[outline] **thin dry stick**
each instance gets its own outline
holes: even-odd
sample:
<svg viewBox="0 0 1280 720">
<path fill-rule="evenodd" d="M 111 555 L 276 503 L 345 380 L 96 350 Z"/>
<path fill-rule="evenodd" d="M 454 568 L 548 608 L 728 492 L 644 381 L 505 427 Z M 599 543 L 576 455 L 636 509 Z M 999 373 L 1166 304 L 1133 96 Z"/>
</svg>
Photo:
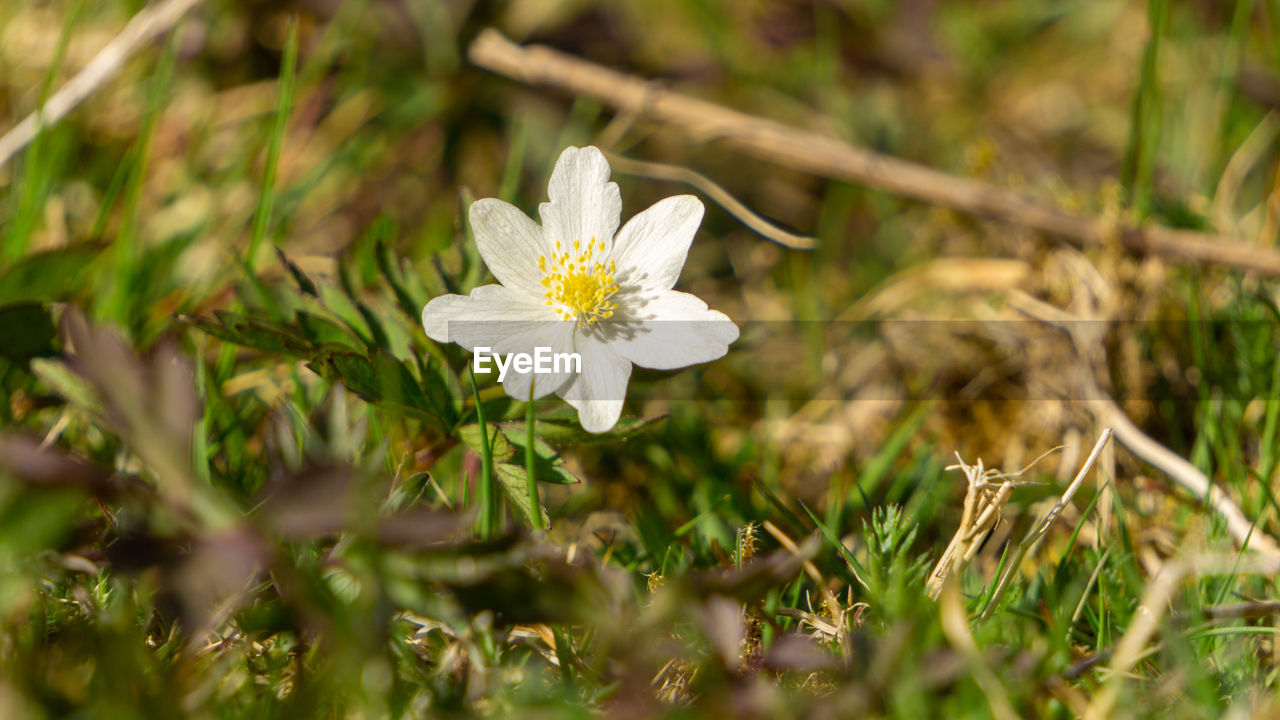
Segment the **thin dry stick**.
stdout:
<svg viewBox="0 0 1280 720">
<path fill-rule="evenodd" d="M 201 0 L 163 0 L 145 8 L 134 16 L 122 31 L 115 37 L 76 75 L 47 100 L 44 106 L 26 117 L 0 139 L 0 168 L 39 134 L 42 129 L 54 125 L 115 75 L 138 48 L 172 28 L 182 16 Z"/>
<path fill-rule="evenodd" d="M 1142 432 L 1098 383 L 1088 359 L 1094 339 L 1079 337 L 1078 329 L 1094 324 L 1017 290 L 1009 292 L 1009 304 L 1020 312 L 1043 323 L 1059 328 L 1071 335 L 1082 358 L 1081 376 L 1087 407 L 1099 424 L 1113 428 L 1117 441 L 1135 455 L 1156 468 L 1196 497 L 1204 500 L 1222 517 L 1233 540 L 1238 546 L 1267 556 L 1280 558 L 1280 545 L 1256 526 L 1224 491 L 1190 463 Z"/>
<path fill-rule="evenodd" d="M 981 615 L 981 620 L 986 620 L 994 610 L 1025 556 L 1036 548 L 1055 520 L 1070 502 L 1095 464 L 1112 437 L 1112 428 L 1105 427 L 1092 451 L 1072 482 L 1057 503 L 1049 510 L 1041 521 L 1031 528 L 1006 566 L 994 590 Z"/>
<path fill-rule="evenodd" d="M 994 218 L 1081 243 L 1096 245 L 1117 241 L 1134 254 L 1151 255 L 1175 261 L 1221 265 L 1265 276 L 1280 276 L 1280 250 L 1231 241 L 1221 236 L 1154 226 L 1123 228 L 1106 219 L 1075 214 L 1036 202 L 1016 192 L 984 182 L 950 175 L 921 165 L 870 151 L 818 133 L 796 128 L 662 88 L 644 79 L 618 72 L 547 47 L 517 45 L 490 28 L 482 32 L 469 48 L 469 57 L 476 65 L 526 84 L 547 86 L 594 98 L 624 112 L 671 125 L 697 140 L 717 140 L 729 147 L 763 159 L 820 176 L 852 182 L 982 217 Z"/>
<path fill-rule="evenodd" d="M 1119 442 L 1140 458 L 1161 471 L 1196 497 L 1204 500 L 1223 517 L 1228 531 L 1238 546 L 1272 557 L 1280 557 L 1280 546 L 1269 536 L 1264 533 L 1247 517 L 1227 494 L 1190 463 L 1142 432 L 1114 401 L 1094 384 L 1092 401 L 1088 406 L 1099 422 L 1113 426 Z"/>
<path fill-rule="evenodd" d="M 1280 601 L 1253 601 L 1204 607 L 1197 611 L 1176 613 L 1171 619 L 1177 621 L 1200 619 L 1211 622 L 1215 621 L 1263 618 L 1280 614 Z"/>
<path fill-rule="evenodd" d="M 802 567 L 806 573 L 823 594 L 824 601 L 833 618 L 837 616 L 840 609 L 838 601 L 826 583 L 816 566 L 811 560 L 802 559 Z M 801 548 L 788 536 L 770 521 L 766 520 L 763 524 L 764 529 L 779 542 L 782 546 L 796 557 L 804 558 Z M 855 573 L 855 577 L 865 588 L 865 584 Z"/>
<path fill-rule="evenodd" d="M 700 190 L 741 222 L 760 235 L 778 244 L 791 249 L 804 250 L 812 249 L 817 245 L 814 238 L 791 233 L 770 223 L 755 213 L 712 180 L 694 171 L 680 166 L 635 160 L 612 153 L 606 153 L 613 169 L 621 173 L 688 184 Z"/>
<path fill-rule="evenodd" d="M 1096 443 L 1094 448 L 1077 475 L 1059 500 L 1049 511 L 1044 518 L 1034 529 L 1029 537 L 1033 544 L 1038 543 L 1055 520 L 1066 507 L 1074 496 L 1110 440 L 1113 430 L 1109 427 L 1105 427 Z"/>
<path fill-rule="evenodd" d="M 1254 574 L 1273 575 L 1280 571 L 1280 556 L 1263 557 L 1256 555 L 1243 558 L 1235 555 L 1203 555 L 1173 560 L 1166 564 L 1148 586 L 1141 603 L 1135 612 L 1127 630 L 1115 648 L 1109 669 L 1112 673 L 1094 696 L 1083 716 L 1087 720 L 1099 720 L 1110 716 L 1118 696 L 1120 684 L 1125 676 L 1145 654 L 1145 650 L 1174 594 L 1186 576 L 1225 574 Z"/>
<path fill-rule="evenodd" d="M 1205 607 L 1192 611 L 1182 611 L 1174 613 L 1169 617 L 1171 623 L 1182 623 L 1202 619 L 1209 623 L 1217 621 L 1231 621 L 1245 619 L 1254 619 L 1280 615 L 1280 601 L 1257 601 L 1226 605 Z M 1062 674 L 1069 680 L 1074 680 L 1113 657 L 1114 649 L 1109 647 L 1100 649 L 1076 662 Z M 1147 647 L 1138 656 L 1138 661 L 1161 648 L 1160 642 Z M 1073 625 L 1078 618 L 1074 617 L 1068 626 Z M 1231 569 L 1233 573 L 1239 571 L 1239 567 Z M 1076 714 L 1082 716 L 1084 712 L 1080 711 Z"/>
</svg>

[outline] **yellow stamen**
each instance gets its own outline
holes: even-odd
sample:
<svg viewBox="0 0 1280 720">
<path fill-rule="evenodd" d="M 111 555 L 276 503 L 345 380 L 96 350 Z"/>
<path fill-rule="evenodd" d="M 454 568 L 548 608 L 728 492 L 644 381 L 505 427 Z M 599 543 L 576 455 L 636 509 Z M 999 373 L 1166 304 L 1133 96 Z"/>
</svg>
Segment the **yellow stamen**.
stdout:
<svg viewBox="0 0 1280 720">
<path fill-rule="evenodd" d="M 587 244 L 586 253 L 582 252 L 580 241 L 573 241 L 575 256 L 571 259 L 570 253 L 560 253 L 562 242 L 556 241 L 557 253 L 552 255 L 550 268 L 545 255 L 538 258 L 539 269 L 546 273 L 541 285 L 547 289 L 544 297 L 564 321 L 577 321 L 580 327 L 585 328 L 602 320 L 612 317 L 617 306 L 609 298 L 620 289 L 614 279 L 615 267 L 613 261 L 606 266 L 593 260 L 596 242 L 594 236 Z M 606 244 L 600 240 L 598 250 L 603 251 Z"/>
</svg>

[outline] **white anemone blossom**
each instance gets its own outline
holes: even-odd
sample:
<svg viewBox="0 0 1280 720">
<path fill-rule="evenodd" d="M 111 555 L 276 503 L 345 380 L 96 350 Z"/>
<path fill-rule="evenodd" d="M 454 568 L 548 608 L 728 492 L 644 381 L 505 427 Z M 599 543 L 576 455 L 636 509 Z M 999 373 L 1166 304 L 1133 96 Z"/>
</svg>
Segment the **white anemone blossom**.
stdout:
<svg viewBox="0 0 1280 720">
<path fill-rule="evenodd" d="M 477 287 L 467 296 L 448 294 L 431 300 L 422 311 L 426 335 L 439 342 L 454 342 L 470 350 L 487 346 L 492 353 L 534 353 L 539 346 L 555 353 L 576 353 L 581 359 L 581 370 L 560 365 L 560 372 L 518 372 L 511 363 L 501 384 L 512 398 L 527 400 L 555 392 L 578 411 L 580 423 L 589 432 L 603 432 L 616 425 L 633 364 L 647 369 L 673 369 L 721 358 L 740 334 L 736 324 L 692 294 L 673 290 L 705 208 L 693 195 L 667 197 L 639 214 L 619 230 L 621 202 L 618 186 L 609 181 L 610 167 L 597 147 L 568 148 L 559 156 L 548 185 L 549 202 L 540 205 L 541 227 L 511 204 L 490 197 L 473 203 L 468 214 L 480 255 L 499 283 Z"/>
</svg>

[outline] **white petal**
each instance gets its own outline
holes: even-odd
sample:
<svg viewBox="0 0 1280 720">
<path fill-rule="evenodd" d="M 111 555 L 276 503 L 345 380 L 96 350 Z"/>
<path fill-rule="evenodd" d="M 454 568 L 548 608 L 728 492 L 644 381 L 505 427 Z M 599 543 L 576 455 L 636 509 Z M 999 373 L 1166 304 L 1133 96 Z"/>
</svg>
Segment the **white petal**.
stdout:
<svg viewBox="0 0 1280 720">
<path fill-rule="evenodd" d="M 468 296 L 451 294 L 438 297 L 430 301 L 423 309 L 423 325 L 427 335 L 436 341 L 445 343 L 454 342 L 470 350 L 478 346 L 488 346 L 498 352 L 514 352 L 513 348 L 531 348 L 545 335 L 565 324 L 553 315 L 552 311 L 538 300 L 501 285 L 492 284 L 474 288 Z"/>
<path fill-rule="evenodd" d="M 621 284 L 635 286 L 645 289 L 668 290 L 673 287 L 686 260 L 688 249 L 703 216 L 703 204 L 692 194 L 665 198 L 629 220 L 615 238 L 612 258 L 617 268 L 616 280 Z"/>
<path fill-rule="evenodd" d="M 503 388 L 510 397 L 520 400 L 529 400 L 531 385 L 534 392 L 534 398 L 540 398 L 558 390 L 574 378 L 573 368 L 567 368 L 567 363 L 559 364 L 563 371 L 555 372 L 554 358 L 544 361 L 554 369 L 549 373 L 541 373 L 534 371 L 523 373 L 516 371 L 513 365 L 508 366 L 505 377 L 502 382 Z M 576 322 L 567 322 L 556 320 L 546 326 L 546 332 L 541 334 L 532 351 L 524 350 L 534 356 L 538 347 L 548 348 L 551 353 L 575 353 L 573 341 Z"/>
<path fill-rule="evenodd" d="M 739 329 L 725 314 L 708 308 L 705 302 L 691 294 L 669 290 L 653 294 L 618 296 L 619 306 L 625 309 L 625 323 L 619 323 L 617 327 L 602 328 L 603 336 L 614 351 L 639 366 L 652 369 L 668 370 L 718 359 L 726 353 L 729 345 L 739 337 Z"/>
<path fill-rule="evenodd" d="M 569 404 L 578 410 L 580 423 L 585 430 L 594 433 L 605 432 L 615 425 L 620 415 L 631 370 L 631 362 L 613 352 L 608 346 L 589 336 L 578 334 L 575 338 L 575 348 L 582 358 L 582 373 L 557 392 Z"/>
<path fill-rule="evenodd" d="M 569 146 L 560 155 L 549 182 L 548 191 L 550 202 L 541 204 L 539 211 L 542 219 L 545 239 L 552 248 L 558 240 L 566 253 L 572 251 L 575 240 L 584 247 L 590 242 L 605 243 L 605 254 L 596 253 L 596 257 L 606 257 L 619 224 L 621 212 L 621 200 L 618 185 L 608 181 L 610 168 L 602 153 L 595 147 L 578 148 Z"/>
<path fill-rule="evenodd" d="M 488 198 L 473 202 L 469 210 L 469 218 L 479 252 L 489 270 L 502 285 L 539 298 L 544 292 L 539 284 L 542 274 L 538 269 L 538 258 L 552 254 L 544 241 L 541 227 L 514 206 L 498 199 Z"/>
</svg>

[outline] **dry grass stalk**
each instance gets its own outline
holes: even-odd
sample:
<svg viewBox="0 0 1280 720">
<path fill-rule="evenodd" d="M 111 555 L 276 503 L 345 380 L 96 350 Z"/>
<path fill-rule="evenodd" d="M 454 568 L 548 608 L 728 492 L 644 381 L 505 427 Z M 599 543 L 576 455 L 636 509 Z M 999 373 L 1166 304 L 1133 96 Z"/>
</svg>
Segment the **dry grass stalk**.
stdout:
<svg viewBox="0 0 1280 720">
<path fill-rule="evenodd" d="M 842 610 L 838 601 L 814 563 L 806 558 L 801 565 L 811 580 L 822 592 L 824 604 L 832 618 L 838 618 Z M 763 524 L 764 529 L 787 550 L 797 557 L 803 557 L 801 549 L 787 534 L 770 521 L 766 520 Z M 866 582 L 853 570 L 855 579 L 866 588 Z"/>
<path fill-rule="evenodd" d="M 1150 255 L 1184 263 L 1220 265 L 1264 276 L 1280 277 L 1280 251 L 1211 234 L 1154 226 L 1118 227 L 1112 219 L 1076 214 L 1032 200 L 1017 192 L 977 180 L 954 176 L 928 167 L 860 148 L 826 135 L 789 126 L 666 89 L 640 77 L 624 74 L 544 46 L 518 46 L 493 29 L 487 29 L 469 46 L 469 58 L 479 66 L 526 84 L 547 86 L 600 100 L 621 112 L 668 124 L 698 141 L 714 140 L 750 155 L 819 176 L 848 181 L 977 216 L 1001 220 L 1087 245 L 1107 245 L 1117 242 L 1135 255 Z"/>
<path fill-rule="evenodd" d="M 1023 558 L 1035 549 L 1055 520 L 1068 505 L 1090 472 L 1112 437 L 1112 431 L 1109 427 L 1104 429 L 1090 454 L 1072 482 L 1055 505 L 1029 531 L 1006 566 L 981 616 L 982 621 L 989 617 L 1012 578 L 1017 572 Z"/>
<path fill-rule="evenodd" d="M 958 465 L 947 466 L 947 470 L 961 469 L 968 483 L 960 525 L 932 572 L 927 585 L 930 598 L 937 599 L 947 578 L 960 573 L 977 552 L 989 532 L 994 529 L 1002 517 L 1002 510 L 1015 486 L 1028 483 L 1018 478 L 1049 454 L 1059 448 L 1053 448 L 1017 472 L 1008 473 L 995 469 L 986 469 L 980 457 L 975 465 L 969 465 L 957 454 Z"/>
<path fill-rule="evenodd" d="M 701 174 L 681 166 L 635 160 L 613 153 L 606 153 L 612 168 L 620 173 L 668 181 L 684 183 L 698 189 L 749 228 L 763 237 L 784 247 L 796 250 L 810 250 L 816 247 L 816 238 L 791 233 L 765 220 L 715 182 Z"/>
<path fill-rule="evenodd" d="M 1205 500 L 1224 520 L 1228 531 L 1238 546 L 1267 556 L 1280 558 L 1280 547 L 1275 540 L 1260 530 L 1221 487 L 1212 483 L 1208 477 L 1189 462 L 1142 432 L 1114 401 L 1097 390 L 1098 401 L 1089 405 L 1099 421 L 1113 425 L 1119 442 L 1140 458 L 1158 469 L 1197 498 Z"/>
<path fill-rule="evenodd" d="M 5 164 L 37 136 L 42 129 L 55 124 L 112 78 L 141 46 L 171 29 L 199 0 L 163 0 L 138 12 L 120 33 L 116 36 L 76 75 L 48 99 L 42 107 L 26 117 L 0 138 L 0 167 Z"/>
<path fill-rule="evenodd" d="M 1113 428 L 1118 442 L 1139 458 L 1155 467 L 1194 496 L 1203 500 L 1222 517 L 1227 529 L 1237 546 L 1266 556 L 1280 558 L 1280 547 L 1275 540 L 1261 531 L 1244 513 L 1228 494 L 1190 463 L 1143 432 L 1099 384 L 1096 377 L 1104 357 L 1096 318 L 1082 317 L 1064 311 L 1019 291 L 1012 289 L 1009 293 L 1009 304 L 1018 311 L 1047 325 L 1058 327 L 1071 336 L 1082 363 L 1077 373 L 1088 409 L 1100 424 Z"/>
<path fill-rule="evenodd" d="M 1122 682 L 1147 652 L 1147 647 L 1174 595 L 1187 576 L 1254 574 L 1274 575 L 1280 572 L 1280 557 L 1255 555 L 1213 554 L 1187 557 L 1168 561 L 1149 584 L 1128 628 L 1113 652 L 1108 670 L 1109 674 L 1102 687 L 1093 697 L 1082 717 L 1086 720 L 1098 720 L 1111 716 Z"/>
</svg>

